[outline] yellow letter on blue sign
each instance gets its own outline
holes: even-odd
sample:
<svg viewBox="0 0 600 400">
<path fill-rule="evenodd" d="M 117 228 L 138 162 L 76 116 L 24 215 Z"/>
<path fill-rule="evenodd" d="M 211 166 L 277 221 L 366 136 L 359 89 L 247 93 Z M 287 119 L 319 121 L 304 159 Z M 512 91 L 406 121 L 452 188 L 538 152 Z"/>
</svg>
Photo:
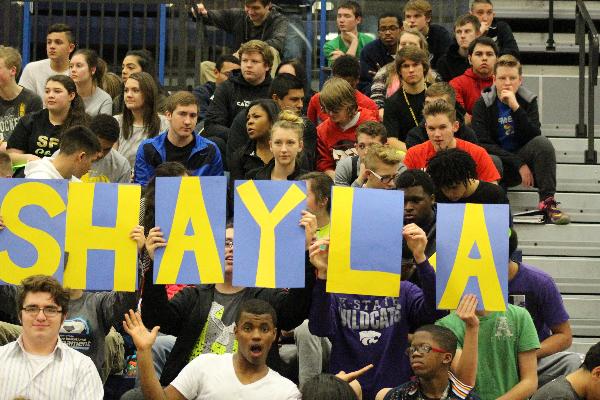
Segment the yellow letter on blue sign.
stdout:
<svg viewBox="0 0 600 400">
<path fill-rule="evenodd" d="M 167 246 L 156 250 L 155 255 L 154 281 L 158 284 L 207 284 L 223 282 L 224 239 L 226 211 L 226 177 L 200 177 L 192 176 L 190 177 L 180 177 L 158 178 L 156 182 L 156 225 L 162 229 Z"/>
<path fill-rule="evenodd" d="M 140 185 L 132 185 L 105 183 L 70 183 L 69 188 L 67 215 L 66 248 L 68 255 L 67 265 L 65 269 L 64 286 L 75 289 L 111 290 L 120 291 L 135 291 L 137 274 L 137 245 L 130 237 L 131 230 L 139 224 L 140 194 Z M 115 257 L 106 257 L 106 251 L 113 253 Z"/>
<path fill-rule="evenodd" d="M 236 181 L 235 208 L 235 250 L 233 280 L 233 285 L 254 287 L 279 288 L 304 287 L 304 260 L 305 234 L 299 223 L 301 216 L 301 210 L 305 208 L 305 183 L 289 181 Z"/>
<path fill-rule="evenodd" d="M 35 181 L 22 179 L 0 179 L 0 197 L 1 201 L 0 214 L 3 218 L 6 229 L 0 231 L 0 283 L 18 284 L 28 276 L 40 274 L 53 276 L 62 282 L 66 211 L 67 186 L 68 182 L 64 180 Z"/>
<path fill-rule="evenodd" d="M 463 294 L 474 294 L 478 297 L 480 308 L 489 311 L 505 311 L 508 291 L 508 264 L 509 260 L 508 249 L 508 205 L 469 204 L 438 204 L 437 221 L 437 241 L 436 297 L 439 309 L 456 309 Z"/>
<path fill-rule="evenodd" d="M 380 296 L 399 296 L 400 291 L 402 248 L 403 205 L 403 191 L 341 187 L 333 187 L 329 257 L 326 292 Z"/>
</svg>

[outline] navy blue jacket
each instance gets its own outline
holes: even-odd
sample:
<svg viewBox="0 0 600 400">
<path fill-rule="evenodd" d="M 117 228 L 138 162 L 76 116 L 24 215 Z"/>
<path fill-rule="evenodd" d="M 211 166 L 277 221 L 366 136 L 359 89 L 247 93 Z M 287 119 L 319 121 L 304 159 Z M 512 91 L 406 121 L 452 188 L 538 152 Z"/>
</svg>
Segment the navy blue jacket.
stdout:
<svg viewBox="0 0 600 400">
<path fill-rule="evenodd" d="M 394 52 L 390 53 L 389 49 L 385 45 L 380 39 L 376 39 L 365 45 L 360 54 L 360 80 L 358 86 L 358 90 L 370 97 L 371 87 L 375 73 L 381 68 L 394 60 Z M 368 72 L 370 71 L 374 72 L 371 74 Z"/>
</svg>

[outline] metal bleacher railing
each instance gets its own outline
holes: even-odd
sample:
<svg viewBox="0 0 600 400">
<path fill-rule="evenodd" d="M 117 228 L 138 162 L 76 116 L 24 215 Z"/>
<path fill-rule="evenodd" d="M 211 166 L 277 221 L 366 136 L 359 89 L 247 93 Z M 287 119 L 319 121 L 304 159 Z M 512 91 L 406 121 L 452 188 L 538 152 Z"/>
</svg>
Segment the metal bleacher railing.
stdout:
<svg viewBox="0 0 600 400">
<path fill-rule="evenodd" d="M 595 102 L 594 92 L 598 82 L 598 75 L 600 44 L 598 33 L 584 0 L 575 0 L 575 43 L 579 49 L 579 86 L 578 109 L 578 122 L 576 125 L 576 136 L 582 138 L 587 138 L 588 143 L 587 148 L 584 153 L 584 162 L 587 164 L 597 164 L 597 152 L 594 146 L 595 136 L 594 132 L 595 128 L 594 122 Z M 556 50 L 553 36 L 554 32 L 554 0 L 549 0 L 549 6 L 547 51 L 552 51 Z M 586 52 L 587 52 L 588 71 L 587 75 L 588 79 L 587 92 L 585 83 L 586 77 Z M 587 113 L 588 121 L 586 125 L 585 121 L 585 111 L 586 101 L 588 109 Z M 586 33 L 588 38 L 587 43 L 588 47 L 586 51 Z"/>
<path fill-rule="evenodd" d="M 168 88 L 183 88 L 199 83 L 199 65 L 201 61 L 215 58 L 224 52 L 237 50 L 229 47 L 229 36 L 219 29 L 204 25 L 201 20 L 193 20 L 190 16 L 190 10 L 195 1 L 191 0 L 58 0 L 42 1 L 38 0 L 24 1 L 0 0 L 1 18 L 0 43 L 18 48 L 22 51 L 24 64 L 46 57 L 44 45 L 46 30 L 52 23 L 65 22 L 73 27 L 78 47 L 93 48 L 107 62 L 111 71 L 119 72 L 122 59 L 128 50 L 146 48 L 155 55 L 158 79 Z M 318 0 L 279 0 L 274 2 L 290 20 L 286 49 L 293 46 L 297 51 L 291 54 L 304 60 L 309 83 L 318 76 L 321 84 L 326 77 L 326 62 L 320 51 L 329 33 L 336 33 L 336 1 Z M 391 11 L 401 14 L 404 2 L 393 0 L 360 0 L 364 13 L 362 31 L 376 34 L 377 15 Z M 450 27 L 457 16 L 467 11 L 468 0 L 432 0 L 434 22 Z M 240 8 L 244 3 L 240 0 L 203 0 L 207 9 Z"/>
<path fill-rule="evenodd" d="M 598 83 L 599 49 L 600 46 L 598 33 L 584 1 L 580 0 L 576 0 L 576 43 L 579 47 L 579 118 L 576 130 L 577 137 L 588 137 L 588 147 L 585 152 L 585 162 L 588 164 L 597 164 L 597 153 L 594 147 L 594 115 L 595 109 L 594 94 L 594 90 Z M 586 125 L 584 121 L 584 111 L 586 100 L 585 91 L 586 31 L 588 35 L 588 86 L 587 93 L 588 115 L 588 124 Z"/>
</svg>

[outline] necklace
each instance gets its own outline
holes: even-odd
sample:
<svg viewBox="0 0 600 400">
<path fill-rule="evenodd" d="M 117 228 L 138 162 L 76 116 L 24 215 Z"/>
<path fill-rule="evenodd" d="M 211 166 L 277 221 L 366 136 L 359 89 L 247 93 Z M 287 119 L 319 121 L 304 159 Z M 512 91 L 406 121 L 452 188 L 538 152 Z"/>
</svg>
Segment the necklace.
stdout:
<svg viewBox="0 0 600 400">
<path fill-rule="evenodd" d="M 402 92 L 406 103 L 408 107 L 416 127 L 420 126 L 419 125 L 416 116 L 412 107 L 409 101 L 406 93 L 404 89 L 404 87 L 402 87 Z M 425 84 L 425 90 L 427 87 L 426 82 Z"/>
</svg>

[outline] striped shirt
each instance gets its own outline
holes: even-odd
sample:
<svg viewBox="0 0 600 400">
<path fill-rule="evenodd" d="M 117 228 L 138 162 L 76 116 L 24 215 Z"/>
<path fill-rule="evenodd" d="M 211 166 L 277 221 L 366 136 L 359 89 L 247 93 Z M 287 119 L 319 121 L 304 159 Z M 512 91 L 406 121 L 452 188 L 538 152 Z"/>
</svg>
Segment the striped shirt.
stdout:
<svg viewBox="0 0 600 400">
<path fill-rule="evenodd" d="M 55 348 L 48 358 L 32 356 L 25 353 L 21 336 L 15 341 L 0 347 L 0 399 L 12 399 L 20 396 L 29 399 L 59 400 L 70 399 L 102 400 L 104 393 L 103 386 L 95 366 L 91 359 L 77 351 L 70 348 L 59 339 Z"/>
</svg>

